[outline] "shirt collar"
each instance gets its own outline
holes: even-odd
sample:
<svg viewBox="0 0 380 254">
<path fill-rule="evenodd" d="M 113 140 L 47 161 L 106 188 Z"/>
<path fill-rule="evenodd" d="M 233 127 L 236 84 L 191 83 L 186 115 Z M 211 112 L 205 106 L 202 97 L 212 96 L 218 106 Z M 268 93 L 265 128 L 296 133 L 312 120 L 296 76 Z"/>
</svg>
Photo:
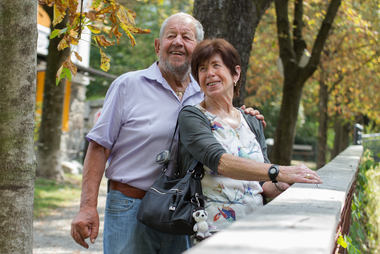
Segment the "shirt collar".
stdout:
<svg viewBox="0 0 380 254">
<path fill-rule="evenodd" d="M 155 80 L 162 85 L 168 89 L 171 89 L 166 80 L 165 81 L 160 70 L 158 66 L 158 61 L 156 61 L 156 62 L 149 67 L 149 68 L 144 70 L 143 75 L 146 78 L 151 80 Z M 193 94 L 201 91 L 200 88 L 200 87 L 191 74 L 190 75 L 190 80 L 189 87 L 186 89 L 189 89 L 190 93 Z"/>
<path fill-rule="evenodd" d="M 147 69 L 145 69 L 142 75 L 146 78 L 151 80 L 155 80 L 162 84 L 163 82 L 163 77 L 161 72 L 158 66 L 158 61 L 153 64 Z"/>
</svg>

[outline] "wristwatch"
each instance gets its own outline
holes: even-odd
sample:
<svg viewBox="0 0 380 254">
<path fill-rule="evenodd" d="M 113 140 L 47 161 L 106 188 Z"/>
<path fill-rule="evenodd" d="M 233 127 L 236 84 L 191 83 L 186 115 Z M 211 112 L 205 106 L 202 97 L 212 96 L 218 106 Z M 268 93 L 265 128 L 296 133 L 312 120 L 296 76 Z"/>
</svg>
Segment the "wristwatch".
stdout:
<svg viewBox="0 0 380 254">
<path fill-rule="evenodd" d="M 277 183 L 276 177 L 278 176 L 279 172 L 279 166 L 274 164 L 274 165 L 271 166 L 268 170 L 268 174 L 270 179 L 273 183 Z"/>
</svg>

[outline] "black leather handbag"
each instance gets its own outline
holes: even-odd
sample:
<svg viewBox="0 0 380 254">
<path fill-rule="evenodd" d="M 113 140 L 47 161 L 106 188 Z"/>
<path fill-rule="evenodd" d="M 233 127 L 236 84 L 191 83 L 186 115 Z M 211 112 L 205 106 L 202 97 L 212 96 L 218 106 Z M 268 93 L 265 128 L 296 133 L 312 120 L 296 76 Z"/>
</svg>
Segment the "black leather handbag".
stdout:
<svg viewBox="0 0 380 254">
<path fill-rule="evenodd" d="M 176 179 L 165 175 L 170 160 L 167 160 L 164 165 L 160 174 L 142 200 L 138 211 L 137 218 L 140 222 L 151 228 L 163 233 L 175 235 L 190 235 L 194 234 L 193 227 L 196 223 L 192 215 L 196 208 L 203 207 L 204 203 L 202 199 L 202 190 L 201 181 L 203 164 L 195 160 L 183 178 Z M 169 150 L 170 152 L 173 143 L 178 124 L 177 123 Z M 176 165 L 177 170 L 179 170 Z"/>
</svg>

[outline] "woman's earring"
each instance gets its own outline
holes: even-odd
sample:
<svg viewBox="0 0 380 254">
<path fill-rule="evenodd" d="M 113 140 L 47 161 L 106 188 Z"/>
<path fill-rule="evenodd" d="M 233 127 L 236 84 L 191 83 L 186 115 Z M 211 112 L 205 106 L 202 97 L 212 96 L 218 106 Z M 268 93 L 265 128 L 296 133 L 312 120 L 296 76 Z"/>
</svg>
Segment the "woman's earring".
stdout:
<svg viewBox="0 0 380 254">
<path fill-rule="evenodd" d="M 234 82 L 234 86 L 236 87 L 237 83 L 238 82 Z"/>
</svg>

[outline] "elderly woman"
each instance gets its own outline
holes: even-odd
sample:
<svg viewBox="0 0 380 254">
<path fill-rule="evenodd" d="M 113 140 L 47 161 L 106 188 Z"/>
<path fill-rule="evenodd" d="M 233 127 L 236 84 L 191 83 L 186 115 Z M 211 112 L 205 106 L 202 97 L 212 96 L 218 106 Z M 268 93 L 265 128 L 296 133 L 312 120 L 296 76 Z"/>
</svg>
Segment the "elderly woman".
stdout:
<svg viewBox="0 0 380 254">
<path fill-rule="evenodd" d="M 193 52 L 191 66 L 193 76 L 199 84 L 205 95 L 204 100 L 197 105 L 185 107 L 179 115 L 180 137 L 180 165 L 183 170 L 188 169 L 194 159 L 204 164 L 205 173 L 202 181 L 203 193 L 207 198 L 205 205 L 211 232 L 215 232 L 228 226 L 231 222 L 242 218 L 263 206 L 264 197 L 275 197 L 295 182 L 310 183 L 322 183 L 320 177 L 313 171 L 304 165 L 292 166 L 281 166 L 270 164 L 268 159 L 262 123 L 254 117 L 242 113 L 239 109 L 234 107 L 232 101 L 239 93 L 241 66 L 239 55 L 233 46 L 223 39 L 205 40 L 198 44 Z"/>
</svg>

